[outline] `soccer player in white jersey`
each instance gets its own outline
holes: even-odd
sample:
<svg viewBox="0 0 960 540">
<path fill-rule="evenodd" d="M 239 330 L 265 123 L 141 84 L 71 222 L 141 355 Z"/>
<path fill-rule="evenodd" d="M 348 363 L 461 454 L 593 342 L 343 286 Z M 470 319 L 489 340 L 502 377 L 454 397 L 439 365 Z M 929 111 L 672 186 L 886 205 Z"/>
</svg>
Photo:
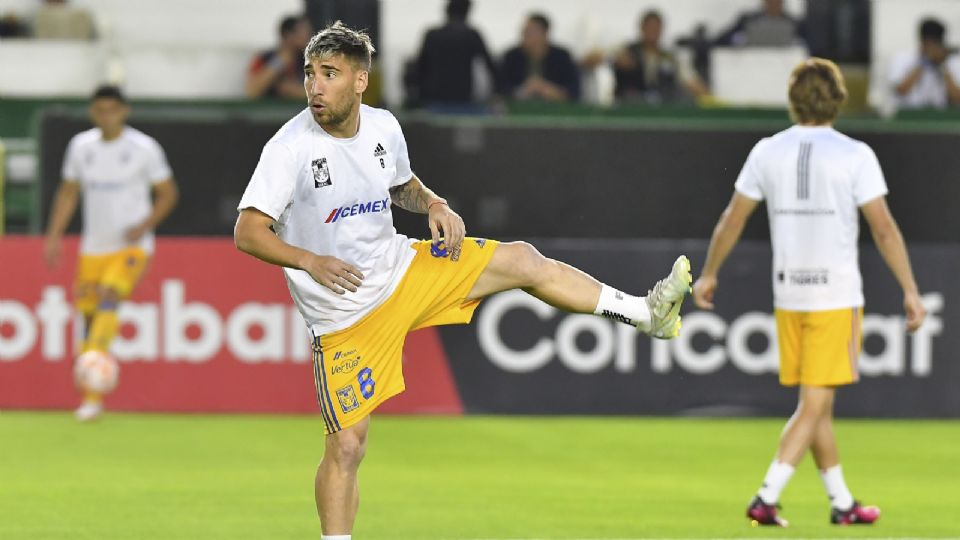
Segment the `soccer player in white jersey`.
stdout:
<svg viewBox="0 0 960 540">
<path fill-rule="evenodd" d="M 738 240 L 746 222 L 761 200 L 766 200 L 773 251 L 773 287 L 780 359 L 780 384 L 800 387 L 798 406 L 781 435 L 778 451 L 746 515 L 760 525 L 786 526 L 788 522 L 776 513 L 780 495 L 808 448 L 812 453 L 831 503 L 830 522 L 837 524 L 872 524 L 879 516 L 879 508 L 859 505 L 847 487 L 840 466 L 832 424 L 834 398 L 837 388 L 858 381 L 857 365 L 862 345 L 861 326 L 864 300 L 858 260 L 859 210 L 864 214 L 878 248 L 902 288 L 907 330 L 913 333 L 926 316 L 901 233 L 886 204 L 887 187 L 877 158 L 869 147 L 834 130 L 832 125 L 847 94 L 841 73 L 833 62 L 813 57 L 794 68 L 789 83 L 789 104 L 794 126 L 755 144 L 736 182 L 734 195 L 714 230 L 704 268 L 694 287 L 694 299 L 699 308 L 710 309 L 718 285 L 717 272 Z"/>
<path fill-rule="evenodd" d="M 95 350 L 106 352 L 118 330 L 117 309 L 119 303 L 130 296 L 147 265 L 154 248 L 153 230 L 172 211 L 178 198 L 178 191 L 162 147 L 151 137 L 125 124 L 131 109 L 118 87 L 103 86 L 95 90 L 89 108 L 89 115 L 95 127 L 74 136 L 68 145 L 62 169 L 62 181 L 56 193 L 46 235 L 45 258 L 51 267 L 59 264 L 62 251 L 61 238 L 75 212 L 81 193 L 83 197 L 82 227 L 79 262 L 75 282 L 75 306 L 85 319 L 85 339 L 80 352 Z M 87 390 L 75 416 L 81 420 L 91 420 L 102 412 L 102 396 Z"/>
<path fill-rule="evenodd" d="M 290 292 L 314 337 L 314 376 L 326 436 L 325 451 L 315 478 L 315 497 L 324 538 L 349 539 L 358 507 L 357 471 L 364 455 L 372 409 L 404 389 L 400 355 L 407 332 L 420 327 L 468 323 L 481 299 L 498 291 L 520 288 L 548 303 L 568 311 L 601 315 L 629 324 L 656 338 L 675 338 L 680 328 L 679 306 L 690 287 L 689 261 L 679 256 L 669 276 L 656 284 L 646 297 L 633 296 L 606 286 L 579 270 L 547 258 L 526 242 L 503 243 L 465 236 L 464 221 L 411 171 L 407 148 L 399 123 L 389 112 L 361 105 L 361 95 L 366 90 L 373 48 L 367 36 L 338 23 L 315 34 L 305 53 L 305 86 L 309 107 L 285 124 L 266 145 L 241 202 L 234 236 L 239 249 L 283 268 Z M 419 242 L 395 233 L 390 205 L 426 215 L 432 239 Z"/>
</svg>

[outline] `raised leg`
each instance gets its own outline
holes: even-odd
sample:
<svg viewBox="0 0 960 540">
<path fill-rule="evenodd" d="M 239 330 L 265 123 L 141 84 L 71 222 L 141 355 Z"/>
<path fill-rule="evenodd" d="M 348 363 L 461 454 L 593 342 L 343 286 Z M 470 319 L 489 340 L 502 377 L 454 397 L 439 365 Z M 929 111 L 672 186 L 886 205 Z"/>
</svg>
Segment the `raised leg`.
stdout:
<svg viewBox="0 0 960 540">
<path fill-rule="evenodd" d="M 521 289 L 551 305 L 565 311 L 577 313 L 592 313 L 597 305 L 600 295 L 602 284 L 591 276 L 567 264 L 545 257 L 533 246 L 525 242 L 512 242 L 499 245 L 490 262 L 469 293 L 468 299 L 479 299 L 501 291 L 513 289 Z"/>
</svg>

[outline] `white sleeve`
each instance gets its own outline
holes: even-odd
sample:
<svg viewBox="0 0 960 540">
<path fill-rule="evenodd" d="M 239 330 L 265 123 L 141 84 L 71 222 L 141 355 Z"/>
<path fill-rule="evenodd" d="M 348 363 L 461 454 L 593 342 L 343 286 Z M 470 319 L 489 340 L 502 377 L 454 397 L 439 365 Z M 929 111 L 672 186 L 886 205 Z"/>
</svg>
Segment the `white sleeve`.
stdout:
<svg viewBox="0 0 960 540">
<path fill-rule="evenodd" d="M 746 197 L 758 201 L 764 199 L 762 177 L 758 162 L 758 150 L 764 141 L 759 141 L 751 151 L 735 183 L 735 190 Z"/>
<path fill-rule="evenodd" d="M 148 154 L 146 166 L 146 171 L 147 179 L 153 184 L 160 183 L 169 179 L 172 177 L 172 171 L 166 158 L 164 150 L 156 140 L 150 139 L 150 143 L 147 147 Z"/>
<path fill-rule="evenodd" d="M 73 138 L 69 143 L 66 149 L 62 166 L 61 174 L 61 178 L 65 180 L 75 181 L 80 181 L 81 169 L 80 165 L 81 157 L 79 154 L 77 139 Z"/>
<path fill-rule="evenodd" d="M 294 156 L 290 149 L 282 143 L 274 142 L 268 142 L 264 147 L 259 162 L 245 191 L 238 206 L 238 210 L 249 208 L 254 208 L 278 220 L 293 198 L 294 189 L 297 181 L 297 173 Z"/>
<path fill-rule="evenodd" d="M 949 56 L 945 61 L 945 66 L 951 76 L 956 84 L 960 84 L 960 54 L 954 53 Z"/>
<path fill-rule="evenodd" d="M 853 183 L 853 192 L 856 203 L 859 206 L 864 204 L 878 197 L 886 195 L 888 191 L 886 183 L 878 160 L 873 150 L 867 145 L 863 143 L 861 152 L 863 156 L 858 167 L 854 172 Z"/>
<path fill-rule="evenodd" d="M 396 125 L 396 140 L 395 144 L 396 160 L 396 177 L 391 181 L 390 187 L 401 185 L 409 181 L 413 175 L 411 168 L 410 160 L 406 141 L 398 121 L 394 118 Z"/>
<path fill-rule="evenodd" d="M 890 63 L 887 78 L 888 84 L 892 87 L 899 85 L 912 70 L 920 63 L 915 53 L 907 53 L 901 52 L 893 57 Z"/>
</svg>

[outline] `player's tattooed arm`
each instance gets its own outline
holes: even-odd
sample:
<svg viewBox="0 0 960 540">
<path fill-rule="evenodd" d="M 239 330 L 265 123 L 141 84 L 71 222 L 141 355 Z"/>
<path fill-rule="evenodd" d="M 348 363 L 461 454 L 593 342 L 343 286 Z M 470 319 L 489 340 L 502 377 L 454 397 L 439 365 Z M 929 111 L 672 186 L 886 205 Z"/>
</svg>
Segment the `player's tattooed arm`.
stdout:
<svg viewBox="0 0 960 540">
<path fill-rule="evenodd" d="M 421 182 L 417 177 L 413 176 L 408 182 L 390 189 L 391 198 L 394 204 L 409 211 L 428 215 L 428 225 L 431 231 L 432 241 L 436 246 L 442 239 L 452 250 L 451 260 L 455 261 L 459 259 L 460 246 L 466 234 L 464 222 L 460 216 L 449 207 L 446 200 L 438 196 Z"/>
<path fill-rule="evenodd" d="M 401 185 L 390 188 L 391 199 L 394 204 L 406 210 L 417 213 L 428 213 L 429 207 L 432 202 L 443 201 L 443 199 L 439 197 L 422 183 L 415 175 L 409 181 Z"/>
</svg>

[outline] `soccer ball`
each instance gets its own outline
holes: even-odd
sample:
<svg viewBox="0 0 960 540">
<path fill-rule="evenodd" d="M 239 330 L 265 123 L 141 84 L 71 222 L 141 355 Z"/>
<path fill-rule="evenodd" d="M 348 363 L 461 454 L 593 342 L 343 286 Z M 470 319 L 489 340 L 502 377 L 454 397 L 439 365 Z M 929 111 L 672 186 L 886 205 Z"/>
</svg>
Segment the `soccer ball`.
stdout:
<svg viewBox="0 0 960 540">
<path fill-rule="evenodd" d="M 119 374 L 119 364 L 111 357 L 102 351 L 88 351 L 77 358 L 74 367 L 74 374 L 77 385 L 81 388 L 88 391 L 105 394 L 113 390 L 117 385 Z"/>
</svg>

